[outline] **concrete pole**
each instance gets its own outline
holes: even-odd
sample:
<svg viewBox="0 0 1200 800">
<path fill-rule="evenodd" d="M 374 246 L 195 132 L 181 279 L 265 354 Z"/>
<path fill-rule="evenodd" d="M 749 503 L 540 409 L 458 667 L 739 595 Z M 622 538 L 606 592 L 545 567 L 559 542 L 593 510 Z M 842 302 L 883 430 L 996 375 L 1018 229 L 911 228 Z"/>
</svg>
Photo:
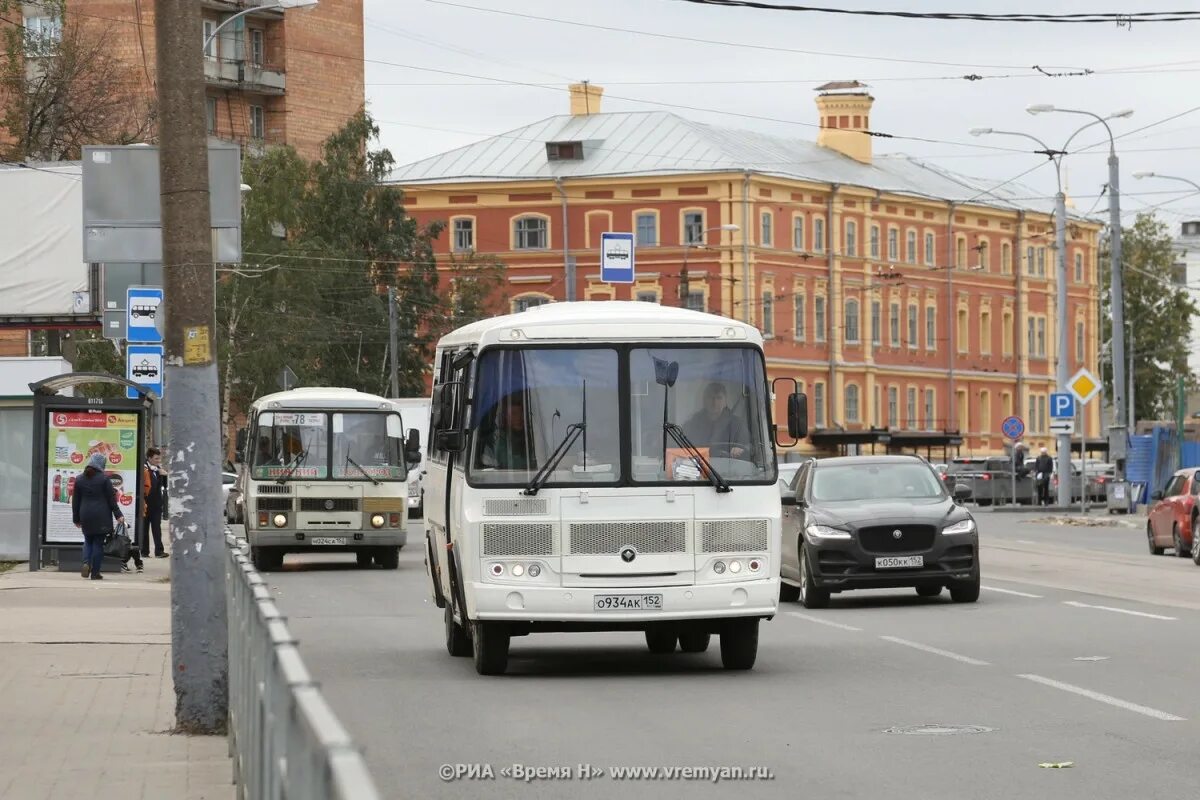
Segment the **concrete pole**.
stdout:
<svg viewBox="0 0 1200 800">
<path fill-rule="evenodd" d="M 212 252 L 204 104 L 201 10 L 193 0 L 155 0 L 160 146 L 160 179 L 166 326 L 166 381 L 171 388 L 166 449 L 170 474 L 171 540 L 172 661 L 178 730 L 190 733 L 223 733 L 226 728 L 228 703 L 227 628 L 224 569 L 225 552 L 221 500 L 218 374 L 213 354 L 215 274 Z"/>
<path fill-rule="evenodd" d="M 1060 181 L 1059 190 L 1056 196 L 1057 305 L 1057 347 L 1056 382 L 1058 392 L 1067 392 L 1068 373 L 1069 334 L 1068 325 L 1068 278 L 1066 252 L 1066 211 L 1065 194 L 1062 190 Z M 1062 509 L 1070 506 L 1071 435 L 1061 433 L 1058 438 L 1057 473 L 1058 471 L 1057 503 Z M 1056 171 L 1061 169 L 1061 161 L 1055 160 Z"/>
<path fill-rule="evenodd" d="M 1128 418 L 1127 422 L 1128 426 L 1128 431 L 1132 433 L 1136 430 L 1135 387 L 1135 372 L 1134 368 L 1135 346 L 1135 335 L 1131 329 L 1129 338 L 1128 373 L 1127 379 L 1128 383 L 1127 404 Z"/>
<path fill-rule="evenodd" d="M 1132 389 L 1127 395 L 1125 390 L 1126 378 L 1122 243 L 1122 233 L 1119 194 L 1119 161 L 1113 146 L 1108 161 L 1109 173 L 1110 249 L 1111 253 L 1110 306 L 1112 324 L 1111 347 L 1113 370 L 1113 404 L 1115 421 L 1109 430 L 1110 451 L 1125 452 L 1124 440 L 1132 430 L 1132 422 L 1126 427 L 1127 412 L 1126 403 L 1132 408 Z M 1115 480 L 1124 481 L 1125 463 L 1123 459 L 1116 461 Z M 1114 441 L 1122 442 L 1116 447 L 1112 446 Z"/>
</svg>

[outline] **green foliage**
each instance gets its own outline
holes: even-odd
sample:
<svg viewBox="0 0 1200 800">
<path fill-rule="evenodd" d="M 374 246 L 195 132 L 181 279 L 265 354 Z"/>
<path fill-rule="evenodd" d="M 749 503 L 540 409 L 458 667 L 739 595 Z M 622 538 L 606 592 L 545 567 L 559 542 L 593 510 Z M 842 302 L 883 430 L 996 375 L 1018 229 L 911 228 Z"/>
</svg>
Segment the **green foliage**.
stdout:
<svg viewBox="0 0 1200 800">
<path fill-rule="evenodd" d="M 1196 386 L 1196 376 L 1191 373 L 1188 364 L 1192 320 L 1200 311 L 1185 289 L 1174 284 L 1174 256 L 1169 228 L 1151 214 L 1138 214 L 1133 227 L 1123 229 L 1122 238 L 1125 328 L 1127 353 L 1132 343 L 1136 419 L 1175 419 L 1177 377 L 1183 375 L 1189 385 Z M 1109 303 L 1110 270 L 1102 268 L 1104 338 L 1111 338 L 1111 311 Z M 1106 396 L 1112 397 L 1112 369 L 1105 371 Z"/>
<path fill-rule="evenodd" d="M 98 330 L 75 331 L 68 343 L 63 344 L 64 355 L 71 361 L 74 371 L 100 373 L 122 377 L 126 375 L 123 349 L 119 350 L 112 341 L 104 338 Z M 76 394 L 88 397 L 123 398 L 127 394 L 124 386 L 105 383 L 82 385 L 76 388 Z"/>
</svg>

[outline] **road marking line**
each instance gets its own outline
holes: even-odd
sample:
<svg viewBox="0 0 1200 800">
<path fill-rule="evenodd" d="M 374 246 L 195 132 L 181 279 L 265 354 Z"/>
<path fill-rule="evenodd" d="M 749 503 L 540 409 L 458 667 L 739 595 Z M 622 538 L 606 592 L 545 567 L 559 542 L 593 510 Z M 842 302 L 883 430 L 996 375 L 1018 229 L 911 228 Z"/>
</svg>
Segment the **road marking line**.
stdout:
<svg viewBox="0 0 1200 800">
<path fill-rule="evenodd" d="M 1044 596 L 1019 591 L 990 586 L 982 586 L 983 589 L 995 592 L 1023 597 L 1037 599 L 1042 599 Z"/>
<path fill-rule="evenodd" d="M 854 632 L 862 632 L 861 628 L 829 621 L 813 616 L 798 612 L 790 611 L 785 613 L 789 616 L 827 626 L 843 630 Z"/>
<path fill-rule="evenodd" d="M 890 636 L 879 636 L 883 640 L 898 644 L 929 653 L 942 656 L 968 664 L 978 666 L 988 666 L 989 662 L 984 661 L 955 653 L 899 638 Z"/>
<path fill-rule="evenodd" d="M 1079 687 L 1034 674 L 1022 674 L 1017 677 L 1072 693 L 1120 708 L 1164 721 L 1186 721 L 1186 719 L 1172 714 Z"/>
<path fill-rule="evenodd" d="M 1064 605 L 1080 608 L 1087 608 L 1101 610 L 1154 619 L 1170 621 L 1176 621 L 1177 617 L 1168 616 L 1120 608 L 1088 604 L 1076 601 L 1064 601 Z"/>
<path fill-rule="evenodd" d="M 1040 543 L 1030 540 L 1022 539 L 1013 540 L 1017 543 L 1032 545 L 1036 545 Z"/>
</svg>

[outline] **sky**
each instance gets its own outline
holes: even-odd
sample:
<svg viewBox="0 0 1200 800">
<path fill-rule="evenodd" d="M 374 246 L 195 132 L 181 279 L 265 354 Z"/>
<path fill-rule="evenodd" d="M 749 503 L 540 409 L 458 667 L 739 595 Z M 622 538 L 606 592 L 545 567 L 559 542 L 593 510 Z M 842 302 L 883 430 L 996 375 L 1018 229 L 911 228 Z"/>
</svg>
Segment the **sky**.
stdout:
<svg viewBox="0 0 1200 800">
<path fill-rule="evenodd" d="M 401 165 L 569 111 L 567 84 L 586 79 L 605 88 L 604 111 L 669 110 L 696 121 L 810 140 L 816 138 L 815 86 L 834 79 L 866 82 L 874 98 L 872 130 L 914 139 L 874 139 L 875 153 L 904 153 L 967 175 L 1004 181 L 1032 169 L 1020 182 L 1051 197 L 1055 191 L 1055 172 L 1033 142 L 1011 136 L 971 136 L 970 129 L 983 127 L 1028 133 L 1059 149 L 1089 117 L 1061 113 L 1031 115 L 1024 109 L 1035 103 L 1107 114 L 1133 108 L 1134 116 L 1110 121 L 1120 157 L 1121 208 L 1127 226 L 1135 213 L 1154 206 L 1176 234 L 1182 219 L 1200 219 L 1200 194 L 1184 183 L 1132 176 L 1142 170 L 1200 181 L 1199 22 L 1064 24 L 912 20 L 705 6 L 670 0 L 365 0 L 366 97 L 382 131 L 381 142 Z M 1174 0 L 986 0 L 815 0 L 808 5 L 887 10 L 1065 13 L 1173 10 L 1192 5 Z M 1106 217 L 1107 137 L 1098 124 L 1076 137 L 1064 162 L 1064 178 L 1076 211 Z"/>
</svg>

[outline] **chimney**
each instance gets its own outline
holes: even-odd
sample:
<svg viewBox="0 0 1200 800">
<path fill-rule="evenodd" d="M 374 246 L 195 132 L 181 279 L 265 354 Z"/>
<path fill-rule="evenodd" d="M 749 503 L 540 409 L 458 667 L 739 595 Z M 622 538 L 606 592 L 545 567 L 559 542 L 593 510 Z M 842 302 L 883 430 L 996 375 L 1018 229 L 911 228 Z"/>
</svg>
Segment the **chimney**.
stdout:
<svg viewBox="0 0 1200 800">
<path fill-rule="evenodd" d="M 569 85 L 570 97 L 571 102 L 570 113 L 576 116 L 584 116 L 601 113 L 601 99 L 604 88 L 585 82 Z"/>
<path fill-rule="evenodd" d="M 818 94 L 816 101 L 820 123 L 817 145 L 836 151 L 864 164 L 870 164 L 872 160 L 872 137 L 866 133 L 870 128 L 869 116 L 874 98 L 864 90 L 867 86 L 857 81 L 836 81 L 817 87 Z"/>
</svg>

